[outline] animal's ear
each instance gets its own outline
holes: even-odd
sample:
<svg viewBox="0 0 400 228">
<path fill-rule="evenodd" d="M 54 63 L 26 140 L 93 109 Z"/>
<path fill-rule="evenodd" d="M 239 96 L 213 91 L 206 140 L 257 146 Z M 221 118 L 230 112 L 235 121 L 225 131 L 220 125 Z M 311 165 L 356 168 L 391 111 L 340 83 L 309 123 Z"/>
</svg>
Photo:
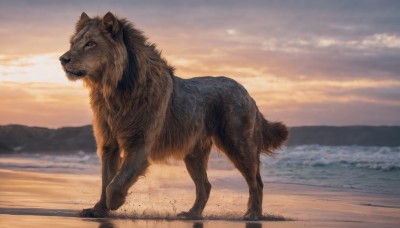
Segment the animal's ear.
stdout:
<svg viewBox="0 0 400 228">
<path fill-rule="evenodd" d="M 102 22 L 102 24 L 105 30 L 106 30 L 111 33 L 111 34 L 114 38 L 115 36 L 119 31 L 120 29 L 120 25 L 118 19 L 110 12 L 109 12 L 103 17 Z"/>
<path fill-rule="evenodd" d="M 86 22 L 84 21 L 90 20 L 90 17 L 84 12 L 83 11 L 80 17 L 80 21 L 82 22 Z"/>
<path fill-rule="evenodd" d="M 90 20 L 90 17 L 84 12 L 82 12 L 82 13 L 79 20 L 76 24 L 76 31 L 80 31 L 86 24 L 86 22 Z"/>
</svg>

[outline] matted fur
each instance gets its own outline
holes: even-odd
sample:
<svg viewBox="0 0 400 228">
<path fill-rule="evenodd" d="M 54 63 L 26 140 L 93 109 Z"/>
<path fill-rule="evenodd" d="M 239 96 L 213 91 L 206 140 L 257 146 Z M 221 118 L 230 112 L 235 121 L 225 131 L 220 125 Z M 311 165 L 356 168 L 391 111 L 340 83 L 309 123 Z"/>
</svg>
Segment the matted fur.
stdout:
<svg viewBox="0 0 400 228">
<path fill-rule="evenodd" d="M 213 144 L 222 150 L 243 175 L 249 187 L 248 209 L 245 215 L 245 219 L 260 219 L 262 215 L 262 193 L 263 185 L 259 171 L 259 157 L 261 152 L 269 155 L 285 141 L 288 135 L 287 127 L 279 122 L 272 123 L 265 120 L 245 88 L 233 80 L 225 77 L 201 77 L 189 79 L 182 79 L 174 75 L 174 70 L 161 56 L 155 45 L 148 42 L 144 35 L 125 19 L 119 19 L 109 12 L 102 18 L 90 18 L 84 12 L 77 23 L 75 33 L 71 38 L 71 49 L 59 58 L 70 80 L 82 79 L 90 91 L 90 101 L 94 117 L 93 125 L 98 151 L 102 164 L 102 193 L 99 201 L 93 208 L 85 209 L 80 213 L 83 217 L 103 217 L 123 204 L 129 188 L 146 169 L 150 160 L 164 160 L 170 157 L 180 158 L 184 160 L 188 171 L 196 186 L 196 200 L 190 211 L 178 214 L 183 218 L 199 218 L 207 202 L 211 188 L 206 171 L 209 154 Z"/>
</svg>

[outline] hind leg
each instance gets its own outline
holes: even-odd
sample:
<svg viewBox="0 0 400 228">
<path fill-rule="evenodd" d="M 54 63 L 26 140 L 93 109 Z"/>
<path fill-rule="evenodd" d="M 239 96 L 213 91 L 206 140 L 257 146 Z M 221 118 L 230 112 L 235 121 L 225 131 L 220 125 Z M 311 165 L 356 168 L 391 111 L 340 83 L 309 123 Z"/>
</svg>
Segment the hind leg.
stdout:
<svg viewBox="0 0 400 228">
<path fill-rule="evenodd" d="M 205 144 L 203 140 L 203 144 L 199 144 L 194 148 L 193 152 L 187 155 L 184 159 L 185 164 L 188 171 L 191 177 L 195 184 L 196 190 L 196 199 L 192 207 L 189 211 L 178 214 L 179 217 L 183 217 L 187 219 L 197 219 L 201 218 L 202 211 L 205 207 L 208 200 L 211 188 L 211 185 L 208 180 L 206 171 L 207 165 L 212 143 L 208 140 Z"/>
<path fill-rule="evenodd" d="M 249 192 L 253 192 L 253 197 L 251 197 L 252 193 L 250 193 L 250 195 L 248 203 L 248 209 L 244 216 L 244 219 L 249 220 L 259 220 L 263 218 L 262 211 L 263 191 L 263 184 L 260 173 L 259 168 L 259 162 L 257 163 L 256 182 L 256 186 L 251 188 L 249 184 Z"/>
<path fill-rule="evenodd" d="M 244 216 L 244 219 L 249 220 L 258 220 L 262 218 L 262 211 L 263 189 L 263 184 L 259 170 L 259 154 L 254 150 L 245 152 L 244 150 L 232 150 L 228 153 L 226 153 L 235 166 L 241 173 L 245 179 L 248 185 L 249 189 L 249 196 L 247 210 Z"/>
</svg>

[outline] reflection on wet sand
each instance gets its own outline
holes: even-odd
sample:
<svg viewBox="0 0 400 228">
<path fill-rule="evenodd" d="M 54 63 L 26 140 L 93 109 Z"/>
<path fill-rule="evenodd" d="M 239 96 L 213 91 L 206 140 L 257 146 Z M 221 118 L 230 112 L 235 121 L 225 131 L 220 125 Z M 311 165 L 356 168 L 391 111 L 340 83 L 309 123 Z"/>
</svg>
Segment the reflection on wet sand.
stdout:
<svg viewBox="0 0 400 228">
<path fill-rule="evenodd" d="M 209 202 L 205 210 L 204 220 L 179 220 L 176 216 L 179 212 L 188 208 L 194 199 L 194 186 L 189 176 L 182 165 L 151 166 L 146 178 L 142 178 L 132 188 L 126 204 L 107 218 L 101 219 L 82 218 L 78 217 L 80 209 L 92 206 L 96 202 L 99 195 L 101 181 L 100 176 L 87 173 L 71 174 L 59 173 L 28 172 L 0 169 L 0 222 L 10 227 L 51 227 L 55 224 L 59 227 L 169 227 L 179 228 L 188 227 L 204 228 L 213 227 L 281 227 L 285 228 L 302 226 L 313 227 L 363 227 L 367 226 L 384 227 L 398 227 L 400 206 L 399 198 L 395 196 L 349 192 L 343 192 L 332 189 L 292 184 L 282 184 L 266 182 L 264 196 L 265 200 L 264 211 L 266 215 L 263 221 L 249 222 L 242 220 L 247 199 L 246 185 L 240 175 L 232 169 L 214 169 L 209 171 L 209 177 L 213 187 Z"/>
</svg>

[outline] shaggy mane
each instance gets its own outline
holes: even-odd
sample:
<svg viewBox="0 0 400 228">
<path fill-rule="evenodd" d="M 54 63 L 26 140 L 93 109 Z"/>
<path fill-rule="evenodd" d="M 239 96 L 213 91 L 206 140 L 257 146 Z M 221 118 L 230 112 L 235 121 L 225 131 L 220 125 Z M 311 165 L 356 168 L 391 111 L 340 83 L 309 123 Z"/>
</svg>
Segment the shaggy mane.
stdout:
<svg viewBox="0 0 400 228">
<path fill-rule="evenodd" d="M 153 74 L 161 74 L 167 71 L 172 79 L 174 75 L 174 67 L 170 66 L 165 59 L 161 56 L 161 52 L 157 50 L 157 48 L 155 44 L 149 42 L 147 37 L 139 30 L 134 28 L 133 24 L 125 19 L 121 19 L 120 22 L 122 29 L 123 42 L 127 51 L 128 57 L 122 79 L 118 84 L 118 90 L 131 90 L 137 87 L 142 88 L 146 85 L 147 77 L 155 79 L 157 77 Z"/>
</svg>

